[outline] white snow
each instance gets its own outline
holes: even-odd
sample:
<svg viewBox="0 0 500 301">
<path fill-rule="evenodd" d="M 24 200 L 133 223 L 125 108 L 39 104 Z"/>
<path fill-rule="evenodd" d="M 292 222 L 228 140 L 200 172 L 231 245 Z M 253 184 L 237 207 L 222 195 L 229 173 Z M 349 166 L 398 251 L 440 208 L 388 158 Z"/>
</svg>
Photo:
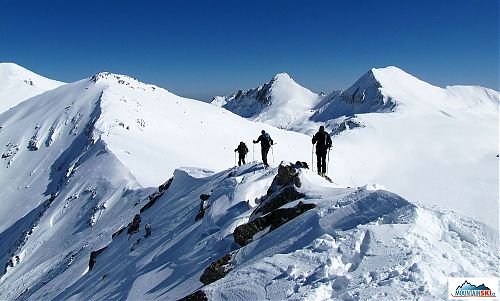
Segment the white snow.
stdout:
<svg viewBox="0 0 500 301">
<path fill-rule="evenodd" d="M 268 88 L 274 102 L 256 109 L 262 124 L 239 116 L 220 107 L 177 96 L 168 91 L 121 74 L 99 73 L 91 78 L 60 86 L 22 101 L 13 108 L 0 114 L 0 187 L 0 265 L 0 299 L 40 300 L 179 299 L 201 288 L 211 300 L 345 300 L 418 299 L 446 300 L 447 276 L 498 276 L 498 92 L 484 88 L 459 86 L 436 88 L 394 67 L 373 70 L 342 99 L 340 91 L 324 99 L 296 85 L 285 73 L 275 77 Z M 274 167 L 282 160 L 310 162 L 311 150 L 310 136 L 266 124 L 283 125 L 284 120 L 292 121 L 285 128 L 307 133 L 324 123 L 330 131 L 347 119 L 363 125 L 335 135 L 329 169 L 335 185 L 306 169 L 300 169 L 302 199 L 281 206 L 289 209 L 301 202 L 317 206 L 272 231 L 270 226 L 256 234 L 248 245 L 240 248 L 233 238 L 235 227 L 247 223 L 278 171 L 253 163 L 234 168 L 234 148 L 243 140 L 251 150 L 246 161 L 260 161 L 260 146 L 251 143 L 264 128 L 277 143 L 269 155 Z M 208 265 L 232 251 L 231 271 L 226 277 L 204 287 L 198 279 Z M 141 212 L 155 188 L 173 175 L 172 183 L 150 208 Z M 127 233 L 127 227 L 139 212 L 141 219 L 137 233 Z M 203 203 L 204 217 L 195 223 L 203 193 L 211 196 Z M 89 266 L 90 253 L 99 250 L 92 270 Z M 151 225 L 152 236 L 146 236 L 145 223 Z M 334 107 L 344 108 L 340 117 Z"/>
<path fill-rule="evenodd" d="M 256 234 L 253 242 L 239 249 L 232 237 L 235 223 L 245 223 L 254 207 L 248 207 L 248 199 L 238 197 L 253 189 L 248 184 L 262 178 L 273 179 L 277 169 L 267 171 L 254 164 L 199 178 L 191 176 L 193 169 L 178 170 L 170 187 L 151 209 L 142 213 L 142 219 L 153 226 L 152 236 L 144 238 L 144 230 L 128 236 L 124 233 L 114 239 L 97 259 L 96 267 L 58 297 L 66 299 L 76 295 L 81 299 L 98 300 L 114 295 L 124 299 L 165 300 L 179 299 L 201 288 L 211 300 L 314 300 L 423 299 L 446 300 L 447 276 L 484 275 L 498 276 L 498 238 L 492 239 L 495 232 L 486 226 L 453 212 L 422 207 L 383 190 L 345 189 L 329 183 L 307 170 L 301 170 L 300 177 L 303 187 L 299 190 L 307 195 L 303 202 L 314 203 L 318 206 L 273 231 Z M 220 280 L 203 287 L 198 279 L 207 265 L 234 250 L 232 271 Z M 212 192 L 208 201 L 204 218 L 198 222 L 193 221 L 199 207 L 199 194 Z M 464 230 L 468 235 L 459 234 Z"/>
<path fill-rule="evenodd" d="M 442 88 L 427 83 L 394 66 L 372 69 L 345 91 L 335 91 L 322 99 L 311 97 L 286 76 L 279 76 L 278 85 L 273 85 L 273 102 L 255 115 L 247 116 L 248 110 L 246 103 L 255 104 L 257 100 L 243 97 L 239 101 L 230 97 L 224 107 L 245 117 L 278 126 L 280 118 L 288 116 L 297 116 L 296 122 L 282 128 L 313 135 L 321 124 L 334 134 L 328 170 L 335 182 L 344 186 L 352 186 L 378 183 L 407 198 L 431 205 L 449 208 L 485 222 L 494 228 L 498 227 L 499 158 L 499 92 L 476 86 L 453 86 Z"/>
<path fill-rule="evenodd" d="M 226 108 L 228 110 L 253 121 L 262 122 L 278 128 L 294 130 L 305 133 L 304 128 L 309 123 L 309 117 L 314 113 L 313 108 L 322 100 L 321 96 L 301 86 L 297 83 L 286 73 L 279 73 L 273 77 L 271 81 L 257 88 L 246 91 L 247 92 L 239 91 L 237 94 L 224 97 L 216 96 L 212 102 L 213 105 Z"/>
<path fill-rule="evenodd" d="M 487 223 L 492 227 L 498 227 L 498 202 L 499 180 L 498 175 L 499 161 L 497 157 L 499 138 L 499 93 L 485 88 L 456 86 L 443 89 L 423 82 L 395 67 L 381 69 L 372 69 L 373 74 L 382 87 L 381 92 L 385 99 L 392 99 L 396 104 L 395 112 L 356 114 L 355 120 L 365 127 L 345 131 L 334 138 L 329 169 L 333 178 L 341 185 L 362 185 L 368 183 L 379 183 L 384 185 L 387 189 L 407 198 L 429 204 L 452 209 Z"/>
<path fill-rule="evenodd" d="M 23 101 L 29 98 L 44 92 L 59 87 L 65 83 L 46 78 L 41 76 L 13 63 L 0 63 L 0 114 Z"/>
</svg>

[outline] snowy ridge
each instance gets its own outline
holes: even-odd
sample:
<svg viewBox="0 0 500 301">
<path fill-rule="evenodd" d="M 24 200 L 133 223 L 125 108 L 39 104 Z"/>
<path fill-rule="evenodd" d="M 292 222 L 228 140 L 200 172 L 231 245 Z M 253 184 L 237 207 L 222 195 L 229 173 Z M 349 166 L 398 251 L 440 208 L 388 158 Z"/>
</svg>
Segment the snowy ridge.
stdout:
<svg viewBox="0 0 500 301">
<path fill-rule="evenodd" d="M 445 107 L 471 107 L 475 104 L 488 106 L 493 110 L 498 109 L 499 100 L 499 92 L 478 86 L 449 86 L 444 89 L 430 84 L 417 78 L 394 66 L 383 68 L 374 68 L 364 75 L 354 84 L 345 91 L 334 91 L 324 99 L 311 119 L 317 121 L 327 121 L 344 116 L 351 117 L 357 114 L 372 113 L 387 113 L 403 109 L 407 110 L 411 113 L 418 112 L 429 108 L 438 109 Z"/>
<path fill-rule="evenodd" d="M 373 69 L 364 75 L 355 83 L 345 91 L 334 91 L 323 100 L 323 104 L 310 119 L 317 121 L 325 121 L 338 118 L 342 116 L 350 116 L 361 113 L 390 112 L 395 109 L 396 105 L 395 101 L 390 97 L 383 94 L 382 84 L 378 80 L 376 76 L 378 69 Z"/>
<path fill-rule="evenodd" d="M 340 93 L 312 118 L 337 118 L 326 122 L 338 134 L 334 139 L 331 166 L 334 178 L 344 185 L 355 183 L 382 183 L 390 190 L 406 198 L 421 200 L 429 205 L 436 205 L 455 210 L 484 222 L 493 227 L 498 226 L 498 214 L 490 214 L 498 211 L 498 125 L 499 93 L 490 89 L 468 86 L 436 87 L 418 79 L 396 67 L 373 69 L 365 77 L 371 80 L 377 93 L 371 93 L 360 88 L 357 95 L 378 95 L 361 101 L 348 101 L 341 96 L 354 94 Z M 364 108 L 371 108 L 368 113 Z M 387 113 L 381 113 L 390 108 Z"/>
<path fill-rule="evenodd" d="M 241 246 L 235 241 L 237 229 L 257 219 L 253 216 L 271 184 L 282 171 L 261 169 L 259 165 L 253 164 L 217 173 L 196 169 L 177 170 L 169 186 L 150 208 L 140 211 L 140 221 L 134 231 L 118 231 L 112 240 L 99 254 L 92 269 L 56 298 L 61 299 L 80 299 L 97 300 L 117 295 L 119 299 L 178 299 L 195 292 L 197 296 L 205 295 L 209 300 L 274 300 L 333 299 L 346 300 L 431 298 L 435 300 L 446 300 L 447 276 L 491 275 L 498 276 L 497 234 L 486 226 L 452 212 L 425 208 L 375 186 L 355 188 L 342 188 L 328 182 L 306 169 L 299 169 L 295 188 L 303 197 L 275 208 L 274 213 L 312 203 L 313 207 L 273 229 L 268 227 L 255 234 L 247 245 Z M 208 272 L 215 262 L 221 262 L 223 270 Z M 197 221 L 201 205 L 204 209 L 202 217 Z M 151 228 L 150 234 L 145 229 L 146 223 Z M 200 281 L 212 282 L 204 286 Z M 280 169 L 291 165 L 284 163 Z"/>
<path fill-rule="evenodd" d="M 299 85 L 286 73 L 279 73 L 273 77 L 271 81 L 257 88 L 246 91 L 239 90 L 236 94 L 224 97 L 218 96 L 213 98 L 212 105 L 221 106 L 234 113 L 251 120 L 266 123 L 279 128 L 286 129 L 291 129 L 302 124 L 307 121 L 309 117 L 313 112 L 311 111 L 317 104 L 321 100 L 321 96 Z"/>
<path fill-rule="evenodd" d="M 261 129 L 266 129 L 279 144 L 272 152 L 277 157 L 304 157 L 307 136 L 251 122 L 217 107 L 197 101 L 183 98 L 157 87 L 141 83 L 129 77 L 110 73 L 99 73 L 91 78 L 68 84 L 36 96 L 0 115 L 0 144 L 2 148 L 0 185 L 5 188 L 0 195 L 1 210 L 0 239 L 5 242 L 0 248 L 0 296 L 7 299 L 28 298 L 39 291 L 39 298 L 46 299 L 50 292 L 57 292 L 79 278 L 87 268 L 90 253 L 102 247 L 116 230 L 130 221 L 151 190 L 143 187 L 158 185 L 166 180 L 179 165 L 207 166 L 219 170 L 234 165 L 234 147 L 242 140 L 247 142 L 256 139 Z M 296 141 L 302 141 L 303 147 L 295 147 Z M 204 155 L 207 149 L 214 153 L 210 156 Z"/>
<path fill-rule="evenodd" d="M 429 205 L 436 205 L 455 210 L 482 221 L 493 227 L 498 225 L 498 136 L 499 92 L 486 88 L 474 86 L 451 86 L 442 88 L 429 84 L 394 66 L 371 69 L 346 90 L 335 91 L 323 98 L 308 110 L 298 106 L 276 106 L 273 115 L 279 117 L 282 111 L 284 115 L 300 116 L 293 125 L 285 128 L 310 135 L 314 134 L 321 124 L 333 135 L 333 147 L 330 152 L 329 169 L 332 177 L 341 185 L 348 186 L 365 183 L 383 183 L 389 190 L 409 199 L 417 199 Z M 235 112 L 246 117 L 245 113 Z"/>
<path fill-rule="evenodd" d="M 337 132 L 330 156 L 330 174 L 336 184 L 329 183 L 300 164 L 283 163 L 279 168 L 264 169 L 256 162 L 237 168 L 226 169 L 234 164 L 234 149 L 241 140 L 251 148 L 246 161 L 253 161 L 252 142 L 263 128 L 270 133 L 276 143 L 269 160 L 310 161 L 311 137 L 245 119 L 217 106 L 182 97 L 124 75 L 104 72 L 32 97 L 0 115 L 0 185 L 4 188 L 0 193 L 0 299 L 12 300 L 67 299 L 177 299 L 193 294 L 214 300 L 285 299 L 293 300 L 331 298 L 343 300 L 388 299 L 446 299 L 446 279 L 450 276 L 498 276 L 498 92 L 480 87 L 455 86 L 444 89 L 428 85 L 396 68 L 372 69 L 376 85 L 365 85 L 364 99 L 352 90 L 351 109 L 366 102 L 383 106 L 394 102 L 389 114 L 377 112 L 358 113 L 326 121 L 327 128 L 345 122 L 347 129 Z M 277 76 L 269 95 L 282 88 L 286 95 L 290 77 Z M 319 124 L 311 121 L 288 128 L 308 132 Z M 330 103 L 326 100 L 306 104 L 322 107 Z M 373 86 L 375 98 L 365 97 Z M 258 145 L 254 159 L 260 159 Z"/>
<path fill-rule="evenodd" d="M 52 89 L 59 87 L 65 83 L 49 79 L 41 76 L 13 63 L 0 63 L 0 114 L 23 101 L 31 97 Z"/>
</svg>

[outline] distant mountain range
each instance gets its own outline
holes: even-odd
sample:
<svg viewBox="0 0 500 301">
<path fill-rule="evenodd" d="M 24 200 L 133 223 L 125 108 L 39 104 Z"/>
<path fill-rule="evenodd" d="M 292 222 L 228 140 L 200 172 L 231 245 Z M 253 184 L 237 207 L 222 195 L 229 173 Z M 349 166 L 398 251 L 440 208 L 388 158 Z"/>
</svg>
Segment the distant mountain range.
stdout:
<svg viewBox="0 0 500 301">
<path fill-rule="evenodd" d="M 14 64 L 0 64 L 0 102 L 6 110 L 0 113 L 0 215 L 0 300 L 178 299 L 186 296 L 213 299 L 354 299 L 383 298 L 400 299 L 423 298 L 446 299 L 444 286 L 449 275 L 497 273 L 498 257 L 498 124 L 499 92 L 480 87 L 457 86 L 441 88 L 430 85 L 395 67 L 372 69 L 348 89 L 321 96 L 302 87 L 284 73 L 258 88 L 215 99 L 213 105 L 181 97 L 161 88 L 124 75 L 102 72 L 72 83 L 53 82 Z M 333 136 L 333 147 L 328 157 L 331 183 L 304 167 L 303 161 L 314 167 L 311 135 L 323 124 Z M 276 142 L 269 155 L 272 167 L 265 170 L 260 162 L 260 146 L 252 143 L 264 128 Z M 246 161 L 256 161 L 236 168 L 234 149 L 241 140 L 250 148 Z"/>
</svg>

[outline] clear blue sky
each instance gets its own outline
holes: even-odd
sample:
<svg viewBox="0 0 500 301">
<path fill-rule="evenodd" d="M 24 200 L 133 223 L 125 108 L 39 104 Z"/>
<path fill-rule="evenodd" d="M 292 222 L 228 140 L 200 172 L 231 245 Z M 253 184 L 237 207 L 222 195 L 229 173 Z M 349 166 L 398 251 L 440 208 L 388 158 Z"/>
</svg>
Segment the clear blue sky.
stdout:
<svg viewBox="0 0 500 301">
<path fill-rule="evenodd" d="M 476 84 L 499 90 L 499 0 L 341 1 L 235 1 L 180 1 L 34 1 L 0 0 L 0 61 L 16 63 L 45 76 L 65 81 L 75 81 L 101 71 L 109 71 L 130 75 L 143 81 L 156 84 L 182 96 L 205 99 L 257 86 L 269 80 L 277 72 L 288 72 L 296 81 L 316 92 L 346 88 L 370 68 L 395 65 L 424 80 L 440 86 L 455 84 Z"/>
</svg>

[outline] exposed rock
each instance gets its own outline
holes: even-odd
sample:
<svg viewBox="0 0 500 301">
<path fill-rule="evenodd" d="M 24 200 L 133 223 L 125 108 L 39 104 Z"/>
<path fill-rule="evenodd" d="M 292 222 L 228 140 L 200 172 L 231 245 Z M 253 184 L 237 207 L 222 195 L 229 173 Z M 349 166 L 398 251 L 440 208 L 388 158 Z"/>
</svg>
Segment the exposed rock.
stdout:
<svg viewBox="0 0 500 301">
<path fill-rule="evenodd" d="M 158 187 L 158 191 L 148 196 L 149 201 L 140 209 L 140 213 L 141 213 L 148 209 L 155 204 L 155 203 L 164 193 L 170 186 L 173 181 L 174 178 L 172 177 L 163 184 Z"/>
<path fill-rule="evenodd" d="M 359 127 L 364 127 L 364 125 L 360 123 L 360 122 L 356 120 L 356 115 L 352 116 L 354 117 L 350 117 L 340 123 L 334 127 L 331 133 L 333 135 L 337 135 L 343 132 L 344 131 L 352 129 Z"/>
<path fill-rule="evenodd" d="M 204 216 L 205 211 L 206 209 L 205 205 L 205 201 L 207 201 L 211 195 L 212 194 L 201 194 L 200 197 L 200 207 L 198 212 L 195 218 L 195 221 L 197 221 L 201 220 Z"/>
<path fill-rule="evenodd" d="M 204 205 L 204 201 L 201 201 L 200 203 L 200 207 L 198 212 L 195 218 L 195 221 L 197 221 L 201 220 L 204 216 L 205 210 Z"/>
<path fill-rule="evenodd" d="M 231 264 L 232 259 L 235 252 L 232 252 L 219 259 L 215 261 L 206 268 L 203 273 L 200 277 L 200 281 L 205 285 L 212 283 L 226 276 L 233 268 Z"/>
<path fill-rule="evenodd" d="M 39 149 L 38 144 L 37 146 L 38 140 L 37 133 L 35 133 L 31 138 L 28 143 L 28 147 L 27 145 L 28 150 L 33 151 L 37 151 Z"/>
<path fill-rule="evenodd" d="M 300 201 L 294 208 L 287 208 L 277 209 L 266 215 L 258 218 L 245 224 L 238 226 L 233 233 L 234 240 L 241 246 L 244 246 L 253 240 L 254 235 L 263 230 L 270 227 L 269 231 L 272 231 L 282 225 L 309 210 L 317 206 L 314 204 L 306 204 Z"/>
<path fill-rule="evenodd" d="M 295 166 L 298 168 L 302 168 L 309 169 L 308 163 L 303 161 L 296 161 Z"/>
<path fill-rule="evenodd" d="M 208 301 L 208 299 L 206 295 L 202 290 L 199 290 L 189 295 L 178 300 L 179 301 Z"/>
<path fill-rule="evenodd" d="M 125 229 L 125 227 L 120 228 L 117 232 L 116 232 L 112 234 L 112 239 L 113 239 L 121 234 Z"/>
<path fill-rule="evenodd" d="M 256 210 L 252 214 L 252 216 L 257 216 L 266 214 L 290 202 L 303 198 L 305 194 L 298 192 L 296 188 L 301 188 L 301 183 L 298 174 L 298 172 L 295 167 L 289 164 L 282 164 L 278 167 L 278 173 L 273 180 L 273 181 L 265 196 L 261 200 L 260 204 Z"/>
<path fill-rule="evenodd" d="M 145 233 L 146 231 L 145 237 L 147 237 L 151 236 L 152 232 L 152 229 L 150 224 L 148 223 L 146 223 L 145 228 Z"/>
<path fill-rule="evenodd" d="M 204 201 L 208 200 L 211 195 L 212 194 L 201 194 L 200 197 L 201 200 Z"/>
<path fill-rule="evenodd" d="M 107 247 L 107 246 L 105 247 L 100 249 L 96 251 L 92 251 L 90 254 L 89 267 L 89 271 L 91 271 L 95 265 L 97 256 L 99 256 Z"/>
<path fill-rule="evenodd" d="M 141 218 L 139 214 L 136 214 L 134 217 L 133 221 L 128 225 L 127 233 L 130 234 L 137 233 L 139 229 L 140 221 L 141 223 Z"/>
</svg>

